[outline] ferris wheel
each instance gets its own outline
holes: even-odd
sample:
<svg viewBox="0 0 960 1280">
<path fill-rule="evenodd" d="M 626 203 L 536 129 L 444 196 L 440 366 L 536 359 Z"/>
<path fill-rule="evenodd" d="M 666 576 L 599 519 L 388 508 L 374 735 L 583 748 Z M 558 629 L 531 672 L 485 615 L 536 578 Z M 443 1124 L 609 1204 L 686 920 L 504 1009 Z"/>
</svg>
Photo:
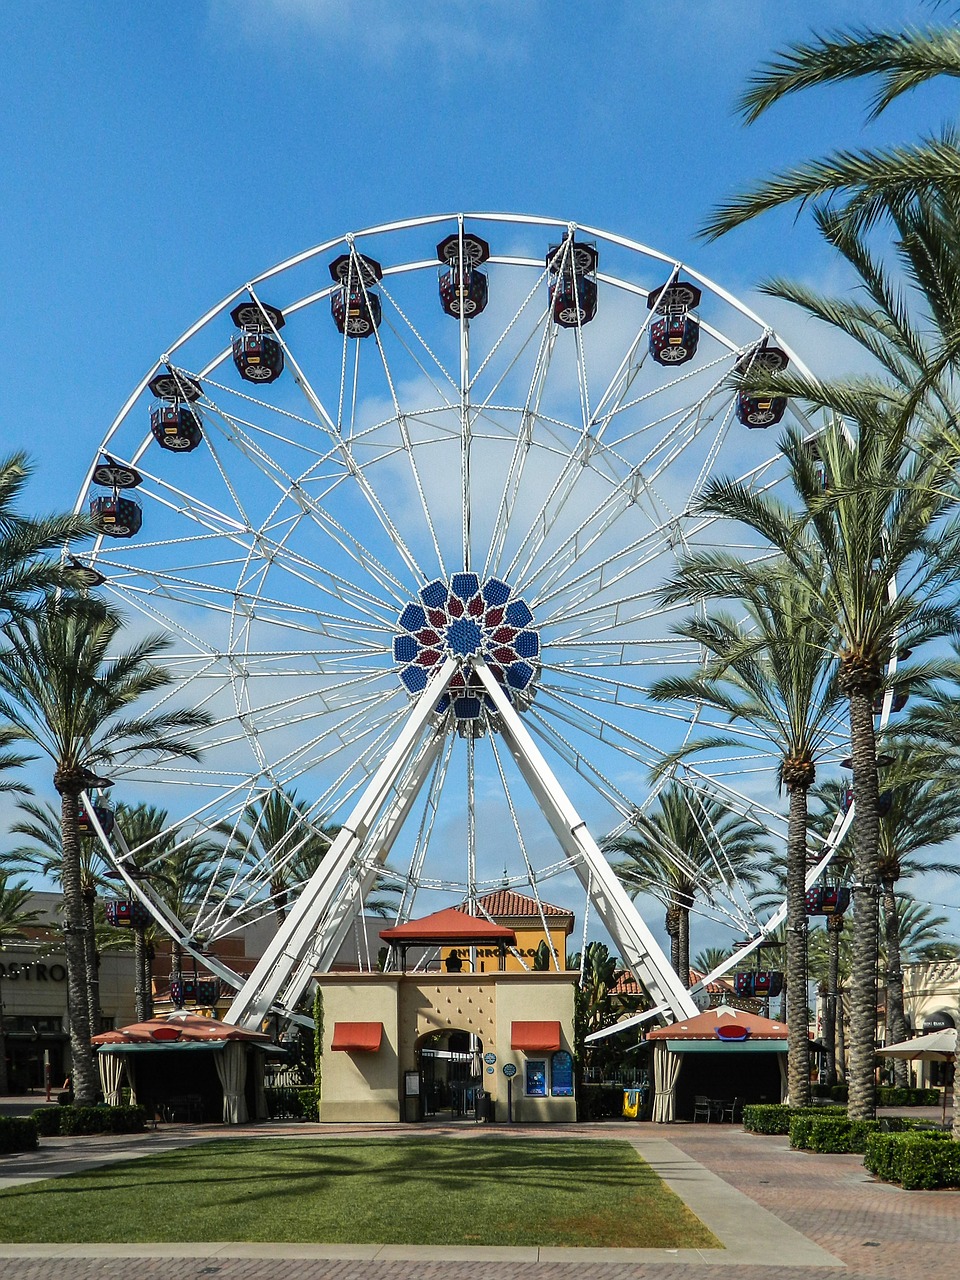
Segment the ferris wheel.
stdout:
<svg viewBox="0 0 960 1280">
<path fill-rule="evenodd" d="M 623 832 L 657 799 L 652 770 L 712 717 L 648 699 L 652 680 L 701 660 L 695 646 L 677 638 L 656 594 L 684 551 L 743 543 L 743 535 L 694 511 L 694 499 L 711 473 L 741 477 L 749 486 L 773 487 L 783 478 L 773 426 L 800 411 L 786 400 L 745 395 L 733 375 L 759 363 L 776 369 L 797 358 L 754 312 L 689 266 L 625 237 L 557 219 L 482 213 L 431 216 L 374 227 L 325 242 L 245 281 L 160 352 L 105 435 L 78 498 L 101 529 L 93 549 L 74 559 L 90 587 L 117 600 L 134 627 L 170 632 L 176 685 L 162 696 L 209 712 L 200 760 L 133 767 L 114 776 L 122 799 L 161 807 L 169 823 L 137 848 L 108 824 L 105 797 L 89 797 L 89 819 L 130 888 L 172 935 L 238 991 L 229 1018 L 253 1024 L 271 1008 L 292 1012 L 313 970 L 330 967 L 372 894 L 391 889 L 391 913 L 403 919 L 460 903 L 477 912 L 490 891 L 513 888 L 543 905 L 580 894 L 582 923 L 598 917 L 629 965 L 661 1005 L 686 1016 L 694 1005 L 598 846 Z M 781 839 L 785 827 L 771 785 L 774 767 L 744 729 L 744 746 L 673 770 L 694 809 L 712 800 L 759 820 Z M 758 932 L 757 911 L 719 846 L 704 911 L 736 934 Z M 241 979 L 219 944 L 273 913 L 279 926 L 252 975 Z M 199 839 L 208 846 L 204 886 L 175 908 L 160 890 L 165 871 Z M 266 813 L 289 817 L 269 844 Z"/>
</svg>

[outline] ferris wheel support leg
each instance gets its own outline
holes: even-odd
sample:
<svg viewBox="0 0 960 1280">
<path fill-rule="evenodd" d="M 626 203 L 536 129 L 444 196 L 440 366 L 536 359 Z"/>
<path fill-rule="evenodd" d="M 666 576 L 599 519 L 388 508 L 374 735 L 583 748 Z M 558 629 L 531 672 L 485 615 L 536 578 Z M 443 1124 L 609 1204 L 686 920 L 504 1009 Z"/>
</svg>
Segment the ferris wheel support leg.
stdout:
<svg viewBox="0 0 960 1280">
<path fill-rule="evenodd" d="M 281 1002 L 287 1010 L 294 1007 L 314 971 L 327 972 L 338 954 L 373 883 L 380 867 L 384 864 L 403 825 L 443 745 L 443 736 L 438 734 L 425 743 L 414 760 L 408 775 L 400 787 L 394 802 L 384 815 L 372 855 L 356 879 L 347 878 L 341 885 L 309 952 L 299 967 L 291 976 L 281 995 Z"/>
<path fill-rule="evenodd" d="M 678 1020 L 696 1015 L 698 1009 L 604 857 L 592 835 L 568 798 L 513 707 L 484 662 L 476 661 L 475 670 L 496 707 L 502 723 L 502 735 L 531 791 L 564 850 L 572 860 L 581 882 L 591 889 L 593 904 L 626 963 L 657 1005 L 667 1006 Z"/>
<path fill-rule="evenodd" d="M 408 712 L 401 731 L 313 875 L 301 891 L 292 909 L 223 1017 L 227 1023 L 257 1030 L 295 971 L 302 974 L 305 958 L 313 952 L 316 931 L 326 917 L 338 887 L 412 756 L 434 712 L 436 701 L 444 692 L 457 668 L 456 659 L 447 658 Z"/>
</svg>

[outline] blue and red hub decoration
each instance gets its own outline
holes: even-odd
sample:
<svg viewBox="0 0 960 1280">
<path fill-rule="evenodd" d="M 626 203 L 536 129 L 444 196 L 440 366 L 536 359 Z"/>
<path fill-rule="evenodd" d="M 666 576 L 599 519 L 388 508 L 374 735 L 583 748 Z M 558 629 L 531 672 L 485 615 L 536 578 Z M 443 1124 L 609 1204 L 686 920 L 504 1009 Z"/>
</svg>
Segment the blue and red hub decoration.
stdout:
<svg viewBox="0 0 960 1280">
<path fill-rule="evenodd" d="M 476 572 L 453 573 L 449 583 L 437 578 L 420 590 L 418 602 L 410 602 L 401 612 L 392 652 L 399 669 L 399 678 L 409 694 L 415 696 L 424 690 L 431 674 L 449 655 L 461 662 L 448 690 L 437 703 L 436 712 L 443 715 L 451 707 L 457 721 L 478 721 L 496 709 L 471 668 L 470 658 L 482 658 L 513 705 L 520 711 L 530 704 L 540 666 L 540 637 L 530 608 L 504 581 L 490 576 L 482 582 Z"/>
</svg>

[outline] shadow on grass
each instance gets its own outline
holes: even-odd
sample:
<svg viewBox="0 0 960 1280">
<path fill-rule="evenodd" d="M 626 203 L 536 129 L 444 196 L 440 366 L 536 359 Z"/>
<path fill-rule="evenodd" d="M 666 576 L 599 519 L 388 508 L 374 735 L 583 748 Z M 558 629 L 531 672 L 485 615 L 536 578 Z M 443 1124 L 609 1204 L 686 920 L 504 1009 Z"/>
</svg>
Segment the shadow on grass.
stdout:
<svg viewBox="0 0 960 1280">
<path fill-rule="evenodd" d="M 485 1140 L 482 1144 L 432 1139 L 359 1139 L 214 1141 L 185 1151 L 158 1154 L 0 1193 L 0 1239 L 81 1240 L 269 1239 L 334 1242 L 660 1245 L 665 1240 L 717 1244 L 624 1140 Z"/>
</svg>

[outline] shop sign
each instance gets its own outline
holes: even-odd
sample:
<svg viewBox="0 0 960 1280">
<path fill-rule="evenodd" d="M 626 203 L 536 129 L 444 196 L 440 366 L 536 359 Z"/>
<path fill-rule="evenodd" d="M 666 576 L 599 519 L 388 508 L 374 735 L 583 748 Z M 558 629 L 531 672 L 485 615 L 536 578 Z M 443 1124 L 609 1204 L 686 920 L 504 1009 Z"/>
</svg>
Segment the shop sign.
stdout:
<svg viewBox="0 0 960 1280">
<path fill-rule="evenodd" d="M 0 980 L 47 982 L 65 982 L 67 975 L 66 967 L 63 963 L 57 962 L 26 960 L 20 961 L 8 960 L 0 963 Z"/>
</svg>

